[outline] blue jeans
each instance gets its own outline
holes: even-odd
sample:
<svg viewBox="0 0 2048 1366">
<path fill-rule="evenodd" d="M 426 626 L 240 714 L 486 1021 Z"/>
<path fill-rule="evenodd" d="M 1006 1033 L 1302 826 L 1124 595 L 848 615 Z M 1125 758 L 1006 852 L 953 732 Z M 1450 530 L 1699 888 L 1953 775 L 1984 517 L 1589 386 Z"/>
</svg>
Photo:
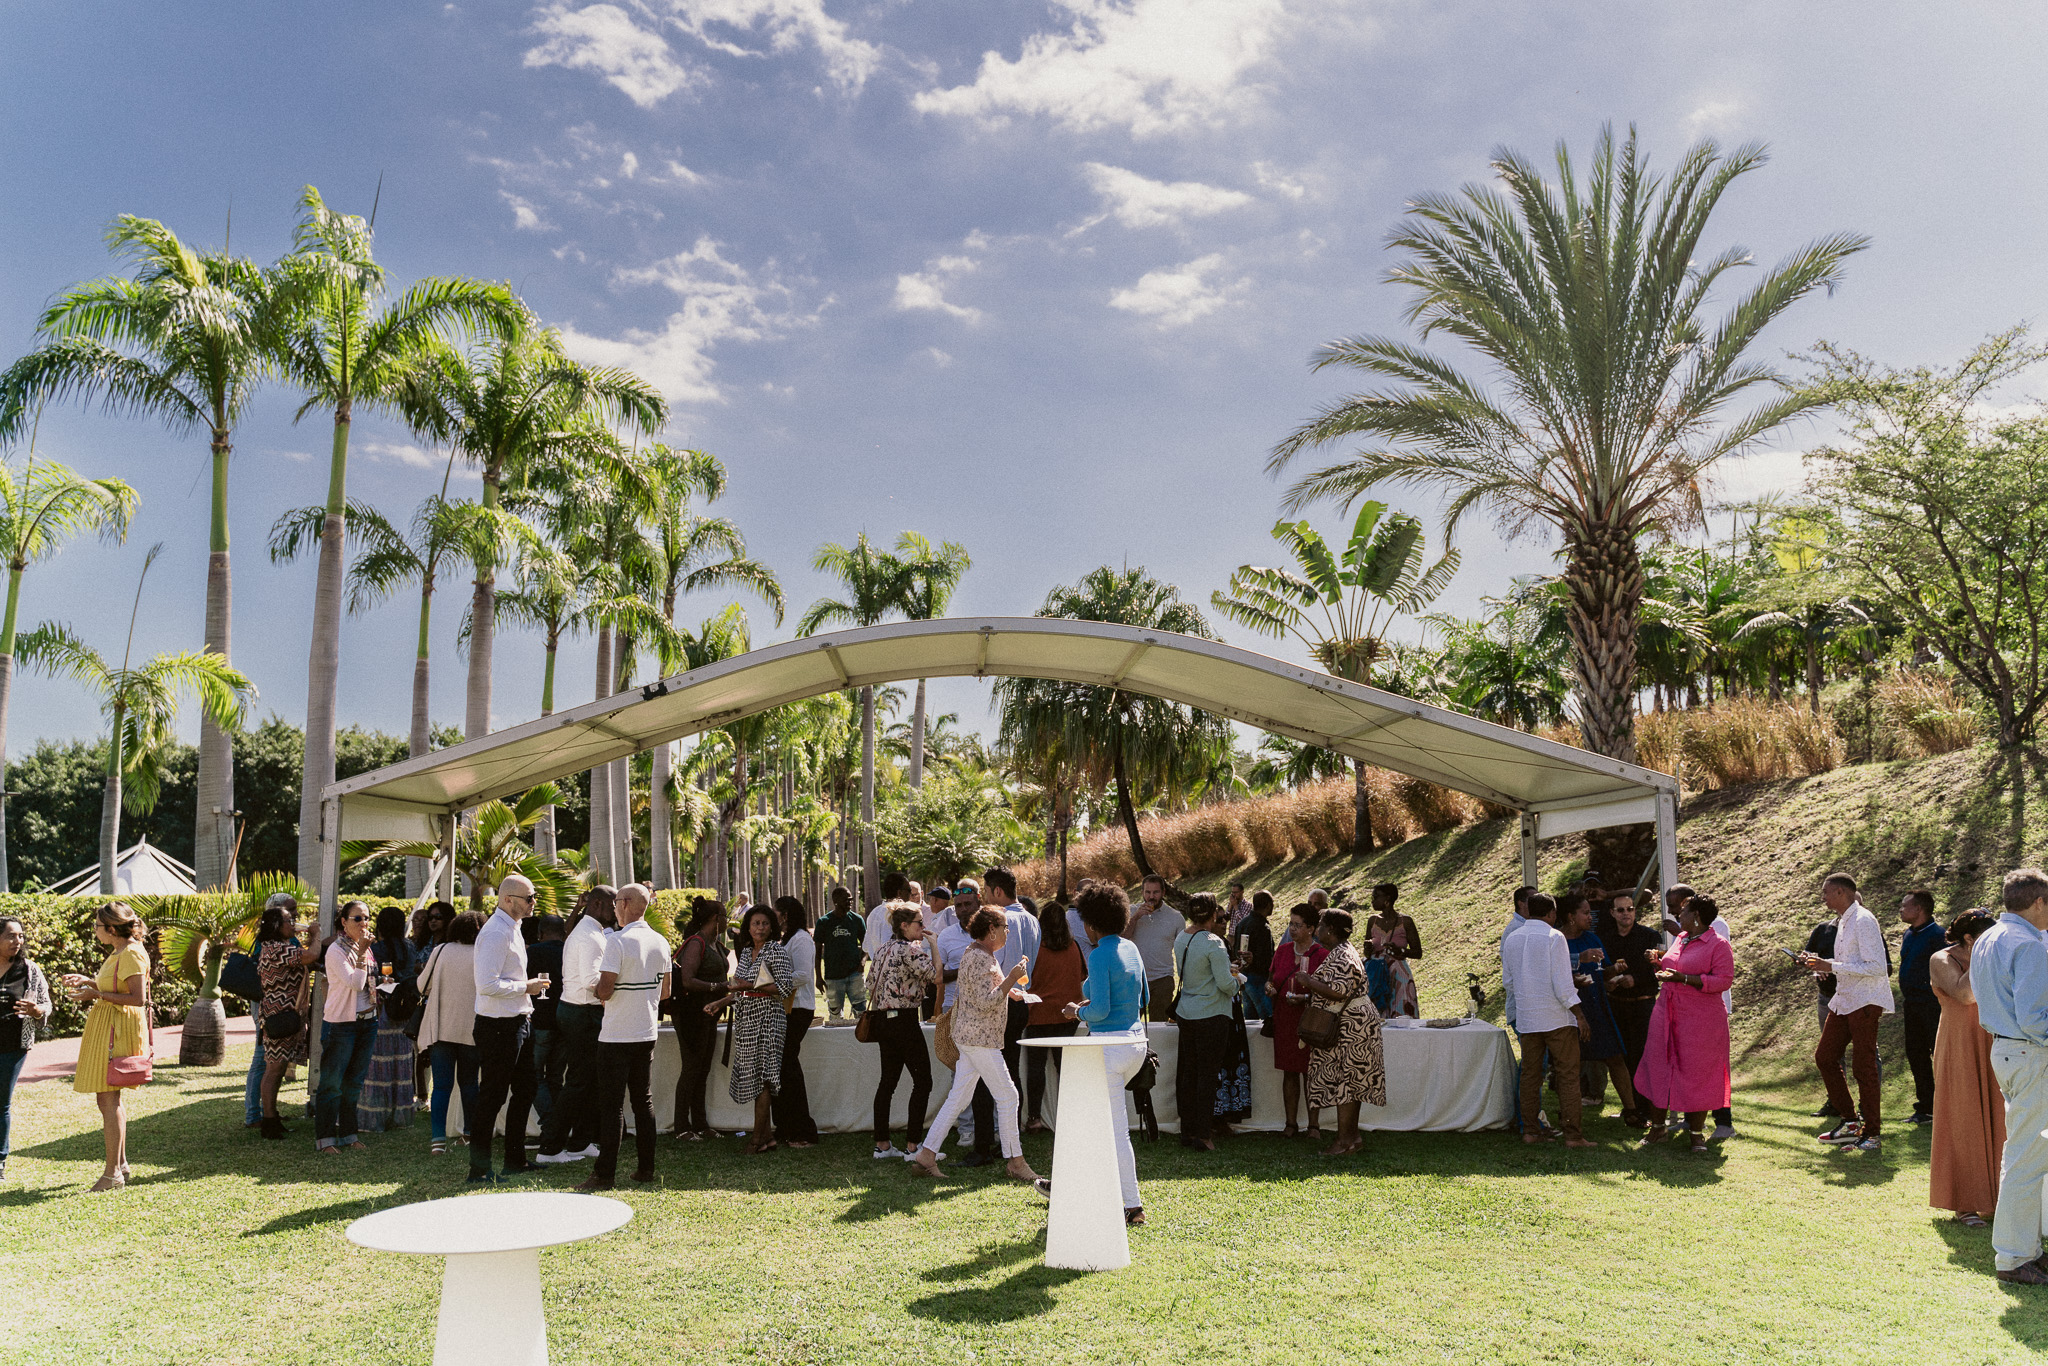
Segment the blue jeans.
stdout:
<svg viewBox="0 0 2048 1366">
<path fill-rule="evenodd" d="M 9 1154 L 9 1138 L 11 1118 L 11 1104 L 18 1078 L 27 1057 L 27 1050 L 0 1051 L 0 1167 L 3 1167 Z"/>
<path fill-rule="evenodd" d="M 479 1070 L 479 1055 L 475 1045 L 436 1041 L 429 1050 L 431 1081 L 430 1113 L 431 1137 L 435 1140 L 446 1140 L 447 1115 L 451 1091 L 458 1086 L 462 1096 L 465 1125 L 475 1110 Z"/>
<path fill-rule="evenodd" d="M 552 1028 L 533 1028 L 536 1082 L 536 1091 L 533 1105 L 534 1127 L 536 1132 L 543 1131 L 556 1094 L 548 1082 L 548 1072 L 556 1031 Z"/>
<path fill-rule="evenodd" d="M 245 1127 L 254 1127 L 262 1120 L 261 1098 L 261 1088 L 266 1062 L 266 1056 L 263 1038 L 259 1029 L 252 1061 L 245 1081 Z"/>
<path fill-rule="evenodd" d="M 1242 991 L 1247 1019 L 1269 1019 L 1273 1012 L 1269 997 L 1266 991 L 1264 980 L 1252 975 L 1247 975 Z"/>
<path fill-rule="evenodd" d="M 374 1051 L 377 1019 L 373 1016 L 345 1023 L 322 1022 L 320 1067 L 316 1105 L 316 1148 L 338 1146 L 337 1140 L 357 1141 L 356 1103 Z"/>
</svg>

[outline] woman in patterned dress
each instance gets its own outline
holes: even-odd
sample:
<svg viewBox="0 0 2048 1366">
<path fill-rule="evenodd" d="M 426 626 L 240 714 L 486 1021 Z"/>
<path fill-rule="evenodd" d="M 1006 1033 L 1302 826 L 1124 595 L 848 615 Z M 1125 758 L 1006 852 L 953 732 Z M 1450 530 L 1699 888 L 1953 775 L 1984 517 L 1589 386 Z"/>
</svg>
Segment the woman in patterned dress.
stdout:
<svg viewBox="0 0 2048 1366">
<path fill-rule="evenodd" d="M 257 1027 L 264 1040 L 265 1068 L 261 1089 L 262 1137 L 279 1141 L 289 1133 L 278 1115 L 277 1096 L 285 1072 L 308 1059 L 310 1036 L 310 1009 L 300 1010 L 299 1002 L 310 965 L 320 957 L 316 920 L 307 925 L 303 947 L 294 937 L 298 908 L 296 900 L 282 893 L 273 896 L 262 914 L 257 935 L 257 964 L 264 991 L 257 1008 Z M 299 1011 L 300 1032 L 287 1038 L 272 1038 L 267 1026 L 272 1017 L 289 1010 Z"/>
<path fill-rule="evenodd" d="M 143 945 L 143 927 L 131 909 L 118 902 L 103 905 L 94 916 L 94 934 L 98 942 L 112 951 L 94 979 L 68 973 L 63 979 L 74 1001 L 91 1004 L 82 1034 L 73 1087 L 76 1093 L 95 1095 L 104 1125 L 105 1163 L 103 1175 L 90 1190 L 97 1192 L 121 1188 L 127 1182 L 125 1090 L 108 1084 L 108 1065 L 111 1058 L 140 1056 L 148 1049 L 147 1024 L 149 959 Z"/>
<path fill-rule="evenodd" d="M 1386 1089 L 1381 1017 L 1367 998 L 1364 960 L 1349 942 L 1355 925 L 1351 913 L 1329 909 L 1322 913 L 1316 935 L 1330 952 L 1313 976 L 1295 978 L 1301 989 L 1318 998 L 1343 1004 L 1339 1036 L 1330 1048 L 1312 1048 L 1307 1079 L 1308 1103 L 1312 1108 L 1334 1104 L 1338 1113 L 1338 1135 L 1325 1156 L 1342 1156 L 1358 1151 L 1363 1144 L 1357 1126 L 1361 1104 L 1385 1105 Z"/>
<path fill-rule="evenodd" d="M 1398 883 L 1380 883 L 1372 891 L 1374 914 L 1368 921 L 1372 954 L 1386 965 L 1391 982 L 1391 1005 L 1388 1014 L 1419 1018 L 1418 995 L 1411 963 L 1423 956 L 1420 936 L 1412 918 L 1397 911 Z"/>
<path fill-rule="evenodd" d="M 379 992 L 376 1036 L 371 1061 L 356 1104 L 357 1125 L 362 1132 L 381 1132 L 410 1125 L 416 1103 L 414 1040 L 404 1032 L 403 1022 L 393 1022 L 388 1012 L 389 995 Z M 423 960 L 407 936 L 407 914 L 397 907 L 386 907 L 377 914 L 373 951 L 382 982 L 397 987 L 415 980 Z M 381 975 L 388 966 L 391 975 Z"/>
<path fill-rule="evenodd" d="M 795 992 L 796 978 L 788 953 L 780 942 L 781 928 L 772 909 L 765 905 L 748 907 L 742 920 L 741 943 L 728 995 L 703 1007 L 706 1015 L 716 1016 L 729 1001 L 735 1005 L 731 1027 L 733 1043 L 729 1096 L 736 1104 L 753 1104 L 754 1120 L 746 1152 L 753 1155 L 774 1150 L 771 1110 L 774 1095 L 778 1093 L 786 1024 L 782 998 Z"/>
</svg>

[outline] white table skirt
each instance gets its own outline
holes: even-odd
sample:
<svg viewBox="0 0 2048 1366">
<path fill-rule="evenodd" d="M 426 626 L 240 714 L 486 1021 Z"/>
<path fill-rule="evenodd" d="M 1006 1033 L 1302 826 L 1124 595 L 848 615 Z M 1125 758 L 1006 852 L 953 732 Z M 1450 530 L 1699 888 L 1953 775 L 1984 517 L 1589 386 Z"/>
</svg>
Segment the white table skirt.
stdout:
<svg viewBox="0 0 2048 1366">
<path fill-rule="evenodd" d="M 1398 1131 L 1481 1131 L 1509 1124 L 1518 1072 L 1504 1032 L 1491 1024 L 1476 1022 L 1445 1030 L 1389 1024 L 1384 1031 L 1389 1104 L 1361 1108 L 1360 1129 Z M 857 1043 L 851 1026 L 812 1027 L 803 1041 L 802 1056 L 811 1112 L 821 1132 L 868 1132 L 872 1129 L 873 1098 L 880 1074 L 880 1047 Z M 1256 1021 L 1249 1023 L 1253 1113 L 1239 1128 L 1278 1132 L 1284 1125 L 1281 1073 L 1273 1065 L 1272 1041 L 1258 1034 Z M 1179 1130 L 1174 1081 L 1178 1047 L 1178 1027 L 1162 1023 L 1149 1028 L 1150 1045 L 1160 1058 L 1159 1081 L 1153 1092 L 1154 1109 L 1163 1131 Z M 672 1124 L 681 1057 L 671 1028 L 664 1024 L 654 1048 L 652 1083 L 654 1110 L 664 1133 Z M 752 1127 L 752 1108 L 729 1099 L 730 1069 L 722 1063 L 722 1036 L 706 1089 L 712 1125 L 728 1132 Z M 935 1115 L 950 1085 L 951 1072 L 932 1057 L 933 1087 L 927 1119 Z M 906 1124 L 910 1082 L 907 1071 L 898 1083 L 890 1122 L 899 1131 Z M 1044 1110 L 1048 1121 L 1056 1117 L 1056 1078 L 1049 1068 Z M 450 1132 L 459 1132 L 460 1097 L 451 1097 Z M 1334 1126 L 1334 1113 L 1321 1116 L 1326 1128 Z M 1128 1118 L 1135 1127 L 1137 1114 L 1127 1101 Z M 932 1027 L 924 1026 L 929 1050 Z"/>
</svg>

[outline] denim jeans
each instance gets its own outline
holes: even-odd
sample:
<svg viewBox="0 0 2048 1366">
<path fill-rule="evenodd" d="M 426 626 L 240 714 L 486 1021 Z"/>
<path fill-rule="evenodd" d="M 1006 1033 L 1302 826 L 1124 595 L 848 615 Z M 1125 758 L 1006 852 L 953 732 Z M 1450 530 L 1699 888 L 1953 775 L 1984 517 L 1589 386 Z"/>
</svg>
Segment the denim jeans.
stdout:
<svg viewBox="0 0 2048 1366">
<path fill-rule="evenodd" d="M 1246 1018 L 1263 1020 L 1270 1018 L 1273 1012 L 1270 1000 L 1266 991 L 1264 979 L 1254 975 L 1247 975 L 1243 990 Z"/>
<path fill-rule="evenodd" d="M 266 1054 L 262 1036 L 259 1029 L 252 1060 L 245 1082 L 245 1127 L 252 1127 L 260 1123 L 262 1118 L 261 1101 L 261 1088 L 266 1062 Z"/>
<path fill-rule="evenodd" d="M 549 1075 L 555 1035 L 554 1028 L 533 1029 L 535 1059 L 536 1089 L 533 1112 L 535 1132 L 543 1131 L 552 1107 L 556 1092 Z"/>
<path fill-rule="evenodd" d="M 19 1076 L 28 1055 L 26 1050 L 0 1051 L 0 1167 L 4 1167 L 8 1156 L 11 1115 L 11 1103 Z"/>
<path fill-rule="evenodd" d="M 374 1052 L 377 1023 L 375 1015 L 346 1023 L 322 1022 L 320 1067 L 316 1105 L 316 1148 L 337 1146 L 337 1139 L 357 1140 L 356 1104 Z"/>
<path fill-rule="evenodd" d="M 825 1004 L 824 1020 L 830 1021 L 838 1017 L 842 1003 L 849 1005 L 849 1016 L 856 1018 L 867 1009 L 867 1001 L 864 979 L 861 973 L 857 972 L 844 977 L 826 979 L 824 986 Z"/>
<path fill-rule="evenodd" d="M 430 1049 L 431 1092 L 430 1105 L 431 1137 L 436 1140 L 447 1139 L 447 1115 L 451 1091 L 459 1087 L 462 1098 L 464 1122 L 468 1124 L 475 1111 L 479 1070 L 478 1051 L 474 1045 L 449 1042 L 435 1042 Z"/>
</svg>

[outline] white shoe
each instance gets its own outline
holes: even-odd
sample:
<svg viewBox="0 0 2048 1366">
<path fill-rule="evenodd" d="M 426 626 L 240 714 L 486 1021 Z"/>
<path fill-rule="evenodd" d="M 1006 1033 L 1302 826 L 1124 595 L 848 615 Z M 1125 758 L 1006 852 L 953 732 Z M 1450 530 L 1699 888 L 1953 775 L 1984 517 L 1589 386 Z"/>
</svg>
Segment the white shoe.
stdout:
<svg viewBox="0 0 2048 1366">
<path fill-rule="evenodd" d="M 571 1158 L 577 1160 L 597 1158 L 601 1153 L 597 1144 L 591 1144 L 583 1150 L 569 1154 Z"/>
<path fill-rule="evenodd" d="M 947 1159 L 949 1155 L 945 1152 L 941 1151 L 934 1154 L 934 1161 L 943 1161 Z M 913 1151 L 900 1154 L 905 1161 L 913 1161 L 917 1152 Z"/>
<path fill-rule="evenodd" d="M 572 1163 L 581 1159 L 581 1153 L 558 1152 L 553 1154 L 547 1153 L 537 1154 L 532 1160 L 537 1163 L 551 1165 Z"/>
<path fill-rule="evenodd" d="M 910 1155 L 903 1152 L 892 1144 L 884 1148 L 872 1150 L 872 1156 L 875 1160 L 890 1159 L 907 1159 Z"/>
<path fill-rule="evenodd" d="M 1723 1124 L 1715 1127 L 1711 1135 L 1712 1140 L 1724 1140 L 1734 1137 L 1736 1132 L 1732 1125 Z"/>
</svg>

